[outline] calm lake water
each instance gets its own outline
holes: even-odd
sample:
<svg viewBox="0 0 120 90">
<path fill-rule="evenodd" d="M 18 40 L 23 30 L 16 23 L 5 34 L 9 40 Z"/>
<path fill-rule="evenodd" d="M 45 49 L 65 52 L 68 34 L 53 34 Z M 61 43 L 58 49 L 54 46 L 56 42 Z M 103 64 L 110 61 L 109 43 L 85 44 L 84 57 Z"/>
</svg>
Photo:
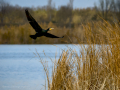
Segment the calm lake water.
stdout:
<svg viewBox="0 0 120 90">
<path fill-rule="evenodd" d="M 45 75 L 44 70 L 41 63 L 40 64 L 40 59 L 42 59 L 48 61 L 49 68 L 50 67 L 52 67 L 52 63 L 50 59 L 55 60 L 55 56 L 58 59 L 62 52 L 62 49 L 67 50 L 69 46 L 71 48 L 72 48 L 76 47 L 72 45 L 58 45 L 60 44 L 52 45 L 46 45 L 42 44 L 44 45 L 0 45 L 0 90 L 42 90 L 44 89 L 45 79 Z M 38 52 L 39 56 L 37 54 Z"/>
</svg>

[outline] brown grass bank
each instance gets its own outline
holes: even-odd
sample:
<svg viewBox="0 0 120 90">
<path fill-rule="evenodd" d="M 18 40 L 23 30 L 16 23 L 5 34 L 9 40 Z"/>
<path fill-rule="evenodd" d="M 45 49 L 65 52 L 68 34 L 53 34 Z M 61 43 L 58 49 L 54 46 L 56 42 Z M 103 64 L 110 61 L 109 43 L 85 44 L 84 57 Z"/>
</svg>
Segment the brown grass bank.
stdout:
<svg viewBox="0 0 120 90">
<path fill-rule="evenodd" d="M 111 24 L 107 22 L 106 21 L 102 22 L 91 22 L 84 25 L 83 24 L 74 26 L 74 28 L 58 27 L 51 22 L 47 24 L 45 23 L 41 23 L 39 24 L 43 27 L 41 28 L 47 29 L 49 27 L 54 27 L 55 29 L 51 31 L 48 32 L 58 36 L 64 36 L 64 38 L 60 39 L 52 38 L 48 38 L 43 36 L 38 38 L 35 40 L 32 39 L 28 36 L 35 34 L 35 30 L 28 24 L 21 25 L 17 26 L 4 26 L 0 28 L 0 44 L 109 44 L 114 42 L 114 44 L 116 40 L 119 39 L 120 29 L 120 24 L 115 24 L 117 23 Z M 115 36 L 116 35 L 118 36 Z"/>
</svg>

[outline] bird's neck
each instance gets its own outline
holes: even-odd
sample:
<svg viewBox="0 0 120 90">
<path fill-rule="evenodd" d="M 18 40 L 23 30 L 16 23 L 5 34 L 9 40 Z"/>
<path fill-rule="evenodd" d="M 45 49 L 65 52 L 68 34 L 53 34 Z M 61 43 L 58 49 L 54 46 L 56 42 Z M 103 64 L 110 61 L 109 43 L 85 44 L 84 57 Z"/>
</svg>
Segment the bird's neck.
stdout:
<svg viewBox="0 0 120 90">
<path fill-rule="evenodd" d="M 48 32 L 50 30 L 48 29 L 46 30 L 42 30 L 42 32 Z"/>
<path fill-rule="evenodd" d="M 49 31 L 49 27 L 48 29 L 45 31 Z"/>
</svg>

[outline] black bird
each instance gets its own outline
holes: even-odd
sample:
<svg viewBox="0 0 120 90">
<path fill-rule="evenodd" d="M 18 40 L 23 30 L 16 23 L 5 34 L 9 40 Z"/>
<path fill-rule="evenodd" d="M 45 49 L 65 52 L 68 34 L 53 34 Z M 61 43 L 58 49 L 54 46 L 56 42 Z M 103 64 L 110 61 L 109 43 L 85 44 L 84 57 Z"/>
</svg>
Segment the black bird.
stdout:
<svg viewBox="0 0 120 90">
<path fill-rule="evenodd" d="M 31 38 L 36 39 L 38 37 L 44 36 L 52 38 L 63 38 L 64 36 L 63 37 L 59 37 L 51 34 L 47 32 L 50 30 L 55 29 L 53 28 L 49 28 L 46 30 L 42 29 L 32 16 L 30 14 L 26 8 L 25 12 L 28 20 L 30 24 L 33 28 L 34 30 L 35 28 L 36 34 L 34 35 L 30 35 Z"/>
</svg>

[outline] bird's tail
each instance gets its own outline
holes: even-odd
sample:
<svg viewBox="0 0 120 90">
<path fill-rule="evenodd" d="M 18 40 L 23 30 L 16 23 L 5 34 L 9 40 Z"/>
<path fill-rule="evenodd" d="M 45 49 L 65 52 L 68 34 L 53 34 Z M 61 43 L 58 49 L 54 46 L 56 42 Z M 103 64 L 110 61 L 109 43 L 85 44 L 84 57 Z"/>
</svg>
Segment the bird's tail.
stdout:
<svg viewBox="0 0 120 90">
<path fill-rule="evenodd" d="M 30 35 L 31 38 L 36 39 L 37 38 L 36 35 Z"/>
</svg>

